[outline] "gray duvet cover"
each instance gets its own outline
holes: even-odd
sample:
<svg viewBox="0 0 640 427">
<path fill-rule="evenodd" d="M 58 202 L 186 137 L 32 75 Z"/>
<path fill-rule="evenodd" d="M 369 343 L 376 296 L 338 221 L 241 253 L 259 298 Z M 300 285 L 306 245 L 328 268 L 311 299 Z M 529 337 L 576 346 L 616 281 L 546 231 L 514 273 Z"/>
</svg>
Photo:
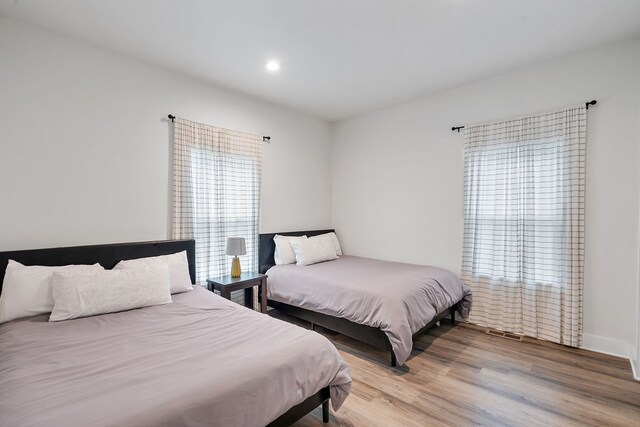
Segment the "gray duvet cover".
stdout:
<svg viewBox="0 0 640 427">
<path fill-rule="evenodd" d="M 197 286 L 192 292 L 174 295 L 172 304 L 55 323 L 47 323 L 47 316 L 30 317 L 0 325 L 0 426 L 263 426 L 326 386 L 330 386 L 333 408 L 338 409 L 350 391 L 351 379 L 347 366 L 333 345 L 320 335 L 239 306 Z"/>
<path fill-rule="evenodd" d="M 434 267 L 393 262 L 350 256 L 342 256 L 338 259 L 308 266 L 286 265 L 276 265 L 268 270 L 268 298 L 277 301 L 337 317 L 345 318 L 356 323 L 379 328 L 387 334 L 399 364 L 403 364 L 410 355 L 412 348 L 412 336 L 428 323 L 439 313 L 459 302 L 458 311 L 461 317 L 467 318 L 471 303 L 471 292 L 454 274 L 446 270 Z"/>
</svg>

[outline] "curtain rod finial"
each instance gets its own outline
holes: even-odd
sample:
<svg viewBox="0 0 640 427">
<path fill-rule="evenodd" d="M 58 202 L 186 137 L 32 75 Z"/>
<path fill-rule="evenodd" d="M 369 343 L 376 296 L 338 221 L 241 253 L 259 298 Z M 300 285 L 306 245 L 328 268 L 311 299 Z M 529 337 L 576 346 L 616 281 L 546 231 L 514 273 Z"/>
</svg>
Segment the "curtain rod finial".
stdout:
<svg viewBox="0 0 640 427">
<path fill-rule="evenodd" d="M 168 117 L 173 123 L 175 118 L 177 118 L 173 115 L 169 114 Z"/>
<path fill-rule="evenodd" d="M 586 109 L 588 109 L 590 105 L 596 105 L 597 103 L 597 99 L 596 101 L 595 99 L 585 103 Z"/>
</svg>

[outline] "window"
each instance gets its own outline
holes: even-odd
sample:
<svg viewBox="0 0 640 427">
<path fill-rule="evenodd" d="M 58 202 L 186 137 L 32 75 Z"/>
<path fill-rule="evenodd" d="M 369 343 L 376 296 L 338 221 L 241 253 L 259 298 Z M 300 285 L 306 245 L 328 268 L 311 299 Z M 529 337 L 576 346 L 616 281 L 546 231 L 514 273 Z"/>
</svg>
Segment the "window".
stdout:
<svg viewBox="0 0 640 427">
<path fill-rule="evenodd" d="M 563 181 L 565 163 L 562 148 L 564 141 L 551 140 L 527 141 L 480 151 L 474 155 L 481 157 L 482 166 L 478 171 L 476 226 L 475 260 L 472 265 L 473 276 L 501 280 L 507 282 L 562 286 L 561 268 L 555 264 L 562 261 L 564 228 L 569 223 L 564 221 L 563 200 L 565 196 Z M 497 251 L 493 244 L 496 238 L 505 240 Z"/>
</svg>

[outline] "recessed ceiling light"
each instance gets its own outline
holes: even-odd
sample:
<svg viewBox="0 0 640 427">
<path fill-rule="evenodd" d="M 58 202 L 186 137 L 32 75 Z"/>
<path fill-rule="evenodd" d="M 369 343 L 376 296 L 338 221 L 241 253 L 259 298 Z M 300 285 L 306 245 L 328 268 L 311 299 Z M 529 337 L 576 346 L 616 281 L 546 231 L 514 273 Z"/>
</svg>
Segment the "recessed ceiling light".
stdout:
<svg viewBox="0 0 640 427">
<path fill-rule="evenodd" d="M 280 63 L 274 60 L 270 60 L 272 61 L 267 62 L 266 67 L 267 70 L 271 72 L 275 72 L 279 70 L 280 68 Z"/>
</svg>

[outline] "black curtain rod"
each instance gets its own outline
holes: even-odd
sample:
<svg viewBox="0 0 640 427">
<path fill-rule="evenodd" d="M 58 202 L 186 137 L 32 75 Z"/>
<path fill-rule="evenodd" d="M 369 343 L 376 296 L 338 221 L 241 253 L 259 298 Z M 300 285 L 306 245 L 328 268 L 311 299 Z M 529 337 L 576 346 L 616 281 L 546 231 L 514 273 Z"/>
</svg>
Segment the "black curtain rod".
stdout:
<svg viewBox="0 0 640 427">
<path fill-rule="evenodd" d="M 585 103 L 585 105 L 586 109 L 588 110 L 590 105 L 595 105 L 597 104 L 597 100 L 592 100 Z M 458 131 L 459 134 L 460 130 L 465 128 L 465 126 L 455 126 L 450 129 L 453 131 Z"/>
<path fill-rule="evenodd" d="M 263 136 L 263 142 L 270 142 L 271 137 L 269 136 Z M 176 116 L 169 114 L 168 117 L 173 123 L 176 117 Z"/>
</svg>

